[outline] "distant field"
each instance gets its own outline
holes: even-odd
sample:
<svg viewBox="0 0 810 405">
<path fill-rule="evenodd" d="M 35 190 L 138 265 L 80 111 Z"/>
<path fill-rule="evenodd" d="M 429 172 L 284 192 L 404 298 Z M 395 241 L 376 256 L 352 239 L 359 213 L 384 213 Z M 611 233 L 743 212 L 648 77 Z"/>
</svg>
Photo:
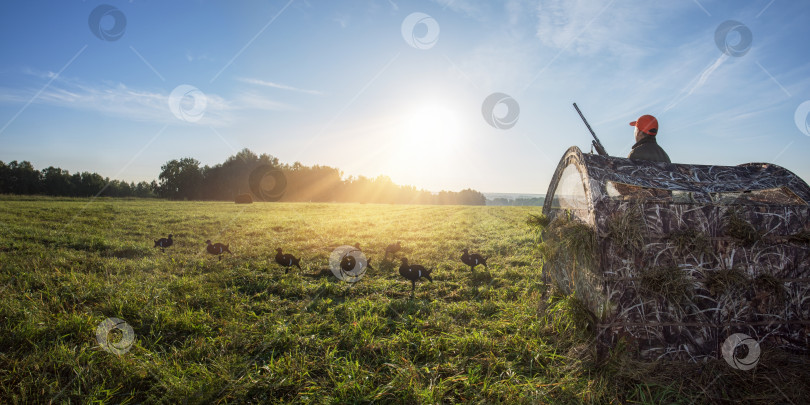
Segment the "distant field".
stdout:
<svg viewBox="0 0 810 405">
<path fill-rule="evenodd" d="M 541 261 L 535 251 L 538 236 L 526 223 L 527 214 L 539 212 L 539 207 L 484 207 L 277 203 L 242 205 L 227 203 L 99 199 L 94 201 L 0 196 L 0 403 L 61 402 L 162 402 L 215 403 L 287 401 L 320 403 L 327 402 L 435 403 L 442 402 L 577 403 L 706 401 L 707 392 L 670 377 L 652 375 L 628 362 L 595 365 L 585 325 L 578 321 L 575 302 L 564 298 L 542 300 Z M 353 286 L 337 280 L 328 269 L 328 257 L 334 248 L 359 242 L 376 269 Z M 109 317 L 120 318 L 133 328 L 134 344 L 120 356 L 101 349 L 96 339 L 96 326 Z M 402 256 L 434 270 L 434 283 L 420 282 L 410 298 L 410 284 L 397 275 L 399 260 L 383 261 L 384 247 L 399 240 L 403 246 Z M 286 275 L 272 260 L 276 246 L 302 258 L 303 274 L 295 270 Z M 490 268 L 473 273 L 458 260 L 464 247 L 490 256 Z M 204 240 L 229 243 L 233 252 L 219 261 L 204 252 Z M 173 233 L 176 244 L 161 254 L 151 240 Z M 723 367 L 721 360 L 699 368 L 708 372 Z M 734 385 L 752 375 L 740 372 Z M 716 394 L 722 380 L 710 388 Z"/>
</svg>

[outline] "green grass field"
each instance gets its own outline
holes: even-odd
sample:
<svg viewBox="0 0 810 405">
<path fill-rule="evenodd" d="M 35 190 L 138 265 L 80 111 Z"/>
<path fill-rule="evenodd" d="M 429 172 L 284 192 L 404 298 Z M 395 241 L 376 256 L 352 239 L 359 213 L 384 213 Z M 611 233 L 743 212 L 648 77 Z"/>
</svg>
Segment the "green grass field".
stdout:
<svg viewBox="0 0 810 405">
<path fill-rule="evenodd" d="M 277 203 L 238 205 L 230 203 L 100 199 L 95 201 L 4 196 L 0 201 L 0 402 L 221 403 L 266 402 L 345 403 L 363 402 L 402 403 L 504 402 L 509 403 L 691 403 L 744 398 L 758 402 L 779 401 L 791 396 L 782 389 L 754 393 L 740 388 L 757 382 L 757 374 L 729 369 L 722 360 L 675 370 L 664 364 L 635 363 L 621 355 L 597 364 L 587 327 L 574 300 L 560 297 L 544 299 L 536 232 L 526 224 L 527 216 L 540 208 Z M 338 281 L 328 269 L 328 257 L 334 248 L 359 242 L 375 267 L 356 285 Z M 133 328 L 134 342 L 125 354 L 103 351 L 96 339 L 96 326 L 109 317 L 120 318 Z M 412 298 L 410 284 L 398 275 L 399 260 L 382 261 L 386 245 L 401 240 L 404 250 L 397 255 L 433 269 L 434 283 L 419 282 Z M 464 247 L 491 256 L 489 269 L 472 272 L 458 260 Z M 292 269 L 288 275 L 272 261 L 277 246 L 302 258 L 303 273 Z M 229 243 L 233 252 L 220 260 L 205 253 L 205 240 Z M 176 244 L 162 254 L 151 241 L 173 233 Z"/>
</svg>

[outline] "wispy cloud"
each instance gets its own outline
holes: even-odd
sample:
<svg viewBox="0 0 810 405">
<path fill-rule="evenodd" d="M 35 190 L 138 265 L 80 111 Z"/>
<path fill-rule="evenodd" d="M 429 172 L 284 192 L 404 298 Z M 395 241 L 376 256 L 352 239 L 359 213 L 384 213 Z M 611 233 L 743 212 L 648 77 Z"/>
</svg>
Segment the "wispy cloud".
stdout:
<svg viewBox="0 0 810 405">
<path fill-rule="evenodd" d="M 254 92 L 244 92 L 237 95 L 235 99 L 235 103 L 237 109 L 246 110 L 284 111 L 296 110 L 296 108 L 289 104 L 266 98 Z"/>
<path fill-rule="evenodd" d="M 590 55 L 600 53 L 607 53 L 624 57 L 638 57 L 648 53 L 651 42 L 656 40 L 648 33 L 662 30 L 658 22 L 662 16 L 673 16 L 692 9 L 695 5 L 678 2 L 650 2 L 643 7 L 638 7 L 638 3 L 616 2 L 607 7 L 608 2 L 600 0 L 536 0 L 535 4 L 536 12 L 536 37 L 542 44 L 553 49 L 560 49 L 570 47 L 571 52 L 582 55 Z"/>
<path fill-rule="evenodd" d="M 238 80 L 245 83 L 274 88 L 308 94 L 317 95 L 323 95 L 322 91 L 304 89 L 298 88 L 292 86 L 271 82 L 253 78 L 239 78 Z"/>
<path fill-rule="evenodd" d="M 643 29 L 635 13 L 626 14 L 622 4 L 616 3 L 606 7 L 607 3 L 600 1 L 578 0 L 545 0 L 537 2 L 536 10 L 537 22 L 536 37 L 542 44 L 553 49 L 560 49 L 569 48 L 573 53 L 582 54 L 591 54 L 603 51 L 611 51 L 624 54 L 628 49 L 627 39 L 634 36 L 634 32 Z"/>
<path fill-rule="evenodd" d="M 89 83 L 75 79 L 59 78 L 47 89 L 39 94 L 33 103 L 70 109 L 96 112 L 105 115 L 121 117 L 135 121 L 149 121 L 165 123 L 176 123 L 181 122 L 172 113 L 168 105 L 171 89 L 136 89 L 121 83 Z M 231 98 L 227 98 L 211 93 L 206 93 L 201 89 L 205 95 L 206 107 L 203 117 L 197 123 L 202 125 L 221 126 L 231 124 L 235 119 L 234 113 L 246 110 L 288 110 L 292 109 L 289 105 L 271 100 L 255 94 L 243 93 Z M 27 102 L 37 90 L 33 85 L 31 88 L 0 88 L 0 103 L 11 104 L 21 104 Z M 24 73 L 42 79 L 53 77 L 53 72 L 36 72 L 27 69 Z"/>
<path fill-rule="evenodd" d="M 491 2 L 480 0 L 432 0 L 444 9 L 448 9 L 478 20 L 488 19 L 493 13 Z"/>
<path fill-rule="evenodd" d="M 505 8 L 507 13 L 509 24 L 513 26 L 518 24 L 522 18 L 526 15 L 526 11 L 523 6 L 522 2 L 519 0 L 508 0 L 505 5 Z"/>
<path fill-rule="evenodd" d="M 350 16 L 344 13 L 340 13 L 334 17 L 333 21 L 337 22 L 341 27 L 345 29 L 349 24 Z"/>
<path fill-rule="evenodd" d="M 189 62 L 200 61 L 214 61 L 214 59 L 210 57 L 208 53 L 197 54 L 193 54 L 189 49 L 185 53 L 185 57 Z"/>
<path fill-rule="evenodd" d="M 713 72 L 719 68 L 729 57 L 727 54 L 723 53 L 713 63 L 708 66 L 686 87 L 682 91 L 673 101 L 664 108 L 662 112 L 665 112 L 673 108 L 690 96 L 698 89 L 704 85 Z"/>
</svg>

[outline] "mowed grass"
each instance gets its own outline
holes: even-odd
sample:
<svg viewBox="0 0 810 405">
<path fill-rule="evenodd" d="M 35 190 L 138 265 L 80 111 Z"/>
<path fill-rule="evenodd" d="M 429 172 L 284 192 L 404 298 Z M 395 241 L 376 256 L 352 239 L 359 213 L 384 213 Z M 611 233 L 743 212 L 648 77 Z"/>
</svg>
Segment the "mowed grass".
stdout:
<svg viewBox="0 0 810 405">
<path fill-rule="evenodd" d="M 700 387 L 686 387 L 677 377 L 653 378 L 630 362 L 595 363 L 588 329 L 571 298 L 544 299 L 536 232 L 525 223 L 529 213 L 539 213 L 539 207 L 486 207 L 276 203 L 237 205 L 231 203 L 101 199 L 93 200 L 5 197 L 0 204 L 0 403 L 58 402 L 177 403 L 309 402 L 314 403 L 451 403 L 471 402 L 544 403 L 693 402 L 708 393 Z M 358 284 L 338 281 L 328 269 L 328 256 L 338 246 L 359 243 L 374 266 Z M 121 318 L 133 328 L 135 339 L 128 352 L 119 355 L 103 350 L 96 339 L 96 326 L 109 317 Z M 419 282 L 412 298 L 410 284 L 398 275 L 399 260 L 383 260 L 385 246 L 400 240 L 404 250 L 397 255 L 433 270 L 434 283 Z M 294 269 L 287 274 L 273 262 L 276 247 L 302 258 L 302 273 Z M 458 260 L 464 247 L 489 257 L 489 271 L 480 268 L 474 273 Z M 233 254 L 219 259 L 205 253 L 205 239 L 229 244 Z M 153 247 L 153 240 L 172 232 L 176 243 L 164 253 Z M 735 383 L 752 375 L 739 371 Z M 709 366 L 722 368 L 722 360 Z"/>
</svg>

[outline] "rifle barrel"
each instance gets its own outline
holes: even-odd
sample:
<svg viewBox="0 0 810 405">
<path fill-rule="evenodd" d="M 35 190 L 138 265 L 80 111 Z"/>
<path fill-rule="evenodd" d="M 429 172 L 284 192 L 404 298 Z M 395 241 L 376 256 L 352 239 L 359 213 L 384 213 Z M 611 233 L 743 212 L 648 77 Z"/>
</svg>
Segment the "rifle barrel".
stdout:
<svg viewBox="0 0 810 405">
<path fill-rule="evenodd" d="M 609 156 L 601 143 L 601 142 L 595 133 L 578 107 L 576 103 L 572 103 L 584 123 L 592 135 L 595 141 L 591 141 L 599 154 L 603 156 Z"/>
<path fill-rule="evenodd" d="M 578 107 L 576 103 L 572 103 L 581 118 L 592 135 L 598 140 L 598 138 L 586 119 L 583 114 Z"/>
</svg>

